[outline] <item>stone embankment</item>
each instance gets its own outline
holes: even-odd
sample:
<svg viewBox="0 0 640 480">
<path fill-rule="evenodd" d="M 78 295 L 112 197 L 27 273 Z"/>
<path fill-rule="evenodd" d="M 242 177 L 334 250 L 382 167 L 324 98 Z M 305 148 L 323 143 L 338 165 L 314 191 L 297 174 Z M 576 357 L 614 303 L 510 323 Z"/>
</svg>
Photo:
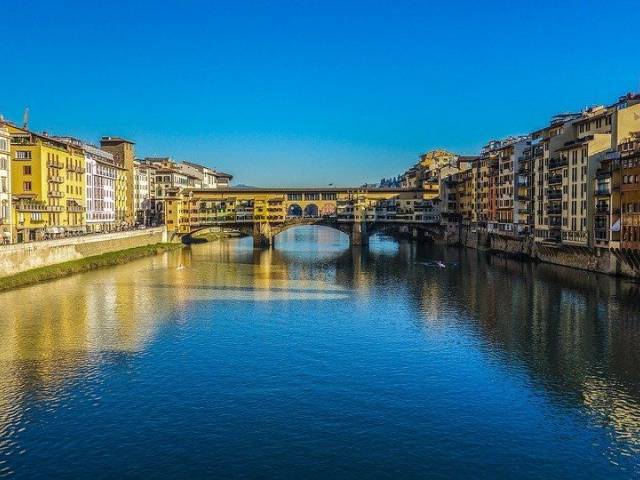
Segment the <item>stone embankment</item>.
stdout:
<svg viewBox="0 0 640 480">
<path fill-rule="evenodd" d="M 98 234 L 46 241 L 0 246 L 0 277 L 5 277 L 35 269 L 88 258 L 110 253 L 159 244 L 167 242 L 167 234 L 164 227 L 105 234 Z"/>
<path fill-rule="evenodd" d="M 617 275 L 635 278 L 640 278 L 640 257 L 637 253 L 600 248 L 577 247 L 547 243 L 536 243 L 530 238 L 519 238 L 462 227 L 454 229 L 448 229 L 445 241 L 446 245 L 457 245 L 503 255 L 542 262 L 567 267 L 612 275 Z"/>
</svg>

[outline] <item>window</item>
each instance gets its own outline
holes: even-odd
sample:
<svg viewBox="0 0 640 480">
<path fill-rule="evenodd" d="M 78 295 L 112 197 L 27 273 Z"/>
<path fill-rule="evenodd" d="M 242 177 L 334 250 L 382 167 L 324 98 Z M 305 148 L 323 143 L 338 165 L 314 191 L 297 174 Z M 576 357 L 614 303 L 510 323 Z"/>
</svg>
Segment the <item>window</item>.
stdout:
<svg viewBox="0 0 640 480">
<path fill-rule="evenodd" d="M 28 181 L 24 182 L 23 183 L 23 190 L 26 191 L 31 191 L 32 189 L 32 182 Z"/>
<path fill-rule="evenodd" d="M 30 151 L 16 151 L 15 154 L 15 158 L 19 160 L 24 160 L 33 158 L 32 157 L 32 152 Z"/>
<path fill-rule="evenodd" d="M 32 166 L 26 165 L 24 166 L 23 167 L 23 174 L 26 175 L 31 175 L 32 172 L 31 167 Z"/>
</svg>

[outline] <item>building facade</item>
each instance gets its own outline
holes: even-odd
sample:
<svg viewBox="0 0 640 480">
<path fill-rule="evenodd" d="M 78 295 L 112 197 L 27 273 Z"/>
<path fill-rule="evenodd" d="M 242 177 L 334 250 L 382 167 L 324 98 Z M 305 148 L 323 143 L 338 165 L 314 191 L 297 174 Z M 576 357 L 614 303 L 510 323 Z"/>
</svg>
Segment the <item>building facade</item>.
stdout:
<svg viewBox="0 0 640 480">
<path fill-rule="evenodd" d="M 120 137 L 104 136 L 100 142 L 100 148 L 112 154 L 115 162 L 120 168 L 116 180 L 116 222 L 119 228 L 128 227 L 134 225 L 135 216 L 134 207 L 134 175 L 135 143 Z"/>
<path fill-rule="evenodd" d="M 106 232 L 113 231 L 116 227 L 116 191 L 118 176 L 124 170 L 116 163 L 112 154 L 91 145 L 84 144 L 83 149 L 85 154 L 87 190 L 86 202 L 87 214 L 87 228 L 89 232 Z"/>
<path fill-rule="evenodd" d="M 185 161 L 180 164 L 181 171 L 197 179 L 195 183 L 196 188 L 210 189 L 221 188 L 228 188 L 233 176 L 202 165 Z"/>
<path fill-rule="evenodd" d="M 631 133 L 628 138 L 622 140 L 618 146 L 620 167 L 620 223 L 619 227 L 620 233 L 620 247 L 624 249 L 640 250 L 640 128 L 637 132 Z"/>
<path fill-rule="evenodd" d="M 68 235 L 80 234 L 86 232 L 85 215 L 86 194 L 85 167 L 85 159 L 82 147 L 44 135 L 37 134 L 26 129 L 8 125 L 11 137 L 12 175 L 12 193 L 14 197 L 14 222 L 17 242 L 25 242 Z"/>
<path fill-rule="evenodd" d="M 11 203 L 12 203 L 11 188 L 11 139 L 7 125 L 0 121 L 0 244 L 8 244 L 13 242 L 13 218 Z"/>
<path fill-rule="evenodd" d="M 153 199 L 155 198 L 155 173 L 156 169 L 155 165 L 149 164 L 136 160 L 134 164 L 134 208 L 136 216 L 136 224 L 141 225 L 151 225 L 153 222 L 155 207 Z"/>
</svg>

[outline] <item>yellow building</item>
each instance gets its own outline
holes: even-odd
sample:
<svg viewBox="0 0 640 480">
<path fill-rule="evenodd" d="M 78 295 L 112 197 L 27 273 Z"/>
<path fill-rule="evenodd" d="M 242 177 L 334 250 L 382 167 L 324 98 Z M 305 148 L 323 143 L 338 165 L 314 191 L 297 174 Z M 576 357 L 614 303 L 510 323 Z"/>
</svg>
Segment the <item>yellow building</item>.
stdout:
<svg viewBox="0 0 640 480">
<path fill-rule="evenodd" d="M 25 242 L 81 233 L 85 231 L 85 219 L 86 189 L 84 153 L 82 147 L 10 125 L 8 127 L 11 137 L 12 179 L 12 192 L 15 200 L 13 206 L 17 242 Z"/>
<path fill-rule="evenodd" d="M 459 156 L 445 150 L 434 150 L 420 155 L 420 160 L 400 177 L 400 187 L 407 189 L 423 189 L 426 195 L 424 199 L 431 200 L 439 198 L 440 173 L 443 168 L 456 166 L 459 160 Z M 454 172 L 447 172 L 449 174 Z"/>
<path fill-rule="evenodd" d="M 125 226 L 130 223 L 128 220 L 128 203 L 129 199 L 128 180 L 127 169 L 118 166 L 116 180 L 115 203 L 115 209 L 116 219 L 115 223 L 118 228 Z"/>
</svg>

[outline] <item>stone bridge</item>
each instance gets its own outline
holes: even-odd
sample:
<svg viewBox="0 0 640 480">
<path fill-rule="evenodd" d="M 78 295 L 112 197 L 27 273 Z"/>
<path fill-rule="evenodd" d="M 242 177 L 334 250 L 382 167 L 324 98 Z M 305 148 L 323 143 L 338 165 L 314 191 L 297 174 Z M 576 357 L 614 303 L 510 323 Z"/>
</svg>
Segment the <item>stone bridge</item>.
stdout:
<svg viewBox="0 0 640 480">
<path fill-rule="evenodd" d="M 380 231 L 409 235 L 416 238 L 425 237 L 433 238 L 443 234 L 432 213 L 434 200 L 424 199 L 424 190 L 314 188 L 304 189 L 262 189 L 231 188 L 222 190 L 187 189 L 175 198 L 166 198 L 165 217 L 168 231 L 187 241 L 202 230 L 218 227 L 253 236 L 255 248 L 273 246 L 276 235 L 290 228 L 300 225 L 319 225 L 334 228 L 348 235 L 352 245 L 366 245 L 371 235 Z"/>
<path fill-rule="evenodd" d="M 329 227 L 348 235 L 351 245 L 356 246 L 368 245 L 370 236 L 379 233 L 416 239 L 427 239 L 431 240 L 442 238 L 444 231 L 439 225 L 426 225 L 413 222 L 391 221 L 364 221 L 360 222 L 348 221 L 341 221 L 334 217 L 317 218 L 292 218 L 278 223 L 245 221 L 222 221 L 196 227 L 188 234 L 180 236 L 183 242 L 189 243 L 201 232 L 214 228 L 218 228 L 239 233 L 244 236 L 249 236 L 253 238 L 254 248 L 267 248 L 275 245 L 277 235 L 293 227 L 305 225 L 313 225 Z"/>
</svg>

